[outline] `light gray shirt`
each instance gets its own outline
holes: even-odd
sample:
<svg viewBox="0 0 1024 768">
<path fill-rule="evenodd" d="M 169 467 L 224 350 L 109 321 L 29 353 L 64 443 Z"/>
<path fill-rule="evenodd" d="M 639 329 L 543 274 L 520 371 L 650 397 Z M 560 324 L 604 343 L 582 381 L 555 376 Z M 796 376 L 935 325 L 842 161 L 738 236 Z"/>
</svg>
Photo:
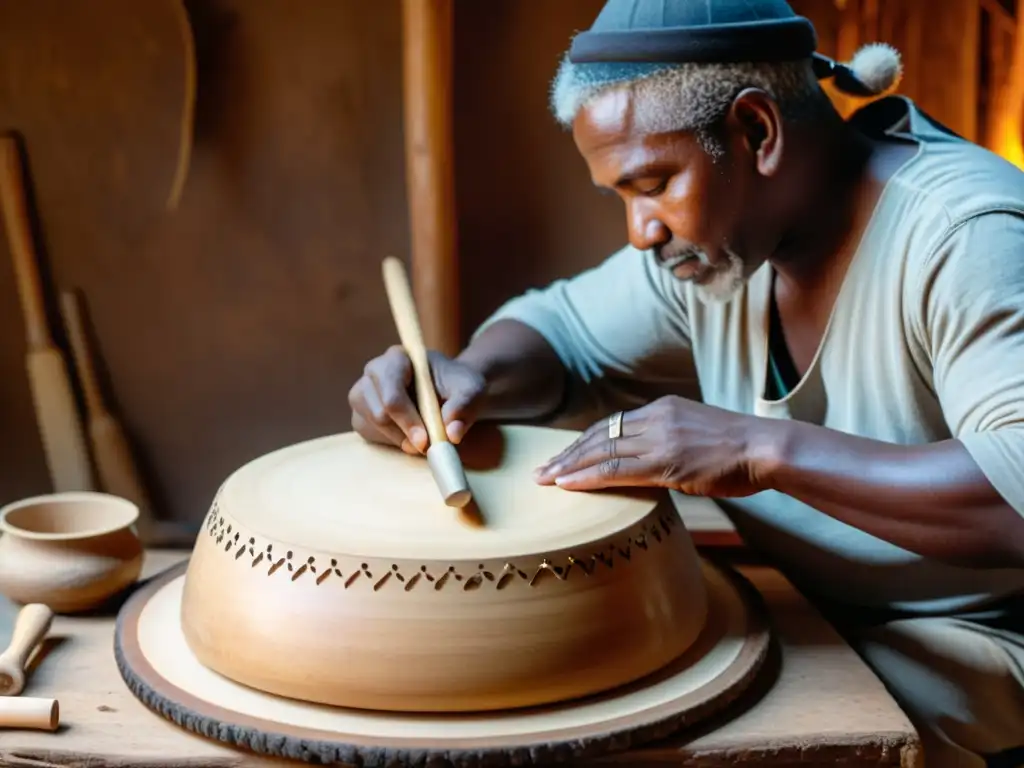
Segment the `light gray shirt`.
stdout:
<svg viewBox="0 0 1024 768">
<path fill-rule="evenodd" d="M 919 151 L 887 183 L 846 274 L 825 333 L 809 371 L 783 400 L 765 400 L 767 322 L 772 268 L 763 265 L 737 297 L 725 304 L 703 304 L 690 286 L 658 268 L 651 253 L 625 247 L 582 274 L 527 293 L 506 303 L 482 326 L 510 317 L 534 327 L 549 341 L 571 374 L 570 412 L 592 418 L 670 394 L 688 395 L 736 412 L 803 420 L 835 430 L 899 444 L 919 444 L 958 438 L 996 488 L 1017 511 L 1024 515 L 1024 174 L 992 153 L 949 134 L 902 97 L 889 97 L 886 113 L 898 120 L 883 128 L 893 141 L 915 141 Z M 1024 588 L 1024 570 L 980 570 L 955 567 L 924 558 L 852 527 L 778 492 L 763 492 L 747 498 L 718 501 L 746 540 L 769 555 L 791 576 L 842 602 L 923 613 L 961 611 Z"/>
</svg>

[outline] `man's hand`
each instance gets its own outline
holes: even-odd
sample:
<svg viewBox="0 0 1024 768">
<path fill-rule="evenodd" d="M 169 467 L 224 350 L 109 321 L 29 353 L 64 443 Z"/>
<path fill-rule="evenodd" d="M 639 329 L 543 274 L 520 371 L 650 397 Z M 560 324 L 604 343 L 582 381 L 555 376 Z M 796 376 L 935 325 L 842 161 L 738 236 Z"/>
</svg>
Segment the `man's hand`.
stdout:
<svg viewBox="0 0 1024 768">
<path fill-rule="evenodd" d="M 542 484 L 554 484 L 569 490 L 585 490 L 629 486 L 653 486 L 670 488 L 689 495 L 725 498 L 751 495 L 762 490 L 753 458 L 764 420 L 668 395 L 638 409 L 623 413 L 620 438 L 611 439 L 608 418 L 595 423 L 560 454 L 538 469 L 535 479 Z"/>
<path fill-rule="evenodd" d="M 368 441 L 399 446 L 409 454 L 424 454 L 429 446 L 428 435 L 410 392 L 413 380 L 412 364 L 402 346 L 393 346 L 365 366 L 364 374 L 349 391 L 348 400 L 353 411 L 352 428 Z M 429 352 L 429 359 L 434 383 L 441 406 L 448 439 L 457 445 L 473 423 L 486 386 L 483 376 L 472 368 L 435 352 Z"/>
</svg>

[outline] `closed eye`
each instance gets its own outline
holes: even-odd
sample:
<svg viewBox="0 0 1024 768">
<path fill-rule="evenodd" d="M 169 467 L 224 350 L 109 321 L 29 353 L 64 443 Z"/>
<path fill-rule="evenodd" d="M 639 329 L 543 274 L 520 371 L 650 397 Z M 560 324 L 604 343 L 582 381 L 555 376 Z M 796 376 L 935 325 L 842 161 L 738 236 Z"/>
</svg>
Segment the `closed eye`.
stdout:
<svg viewBox="0 0 1024 768">
<path fill-rule="evenodd" d="M 667 186 L 668 180 L 664 179 L 653 186 L 646 186 L 634 182 L 632 185 L 639 194 L 646 196 L 656 196 L 664 192 Z"/>
</svg>

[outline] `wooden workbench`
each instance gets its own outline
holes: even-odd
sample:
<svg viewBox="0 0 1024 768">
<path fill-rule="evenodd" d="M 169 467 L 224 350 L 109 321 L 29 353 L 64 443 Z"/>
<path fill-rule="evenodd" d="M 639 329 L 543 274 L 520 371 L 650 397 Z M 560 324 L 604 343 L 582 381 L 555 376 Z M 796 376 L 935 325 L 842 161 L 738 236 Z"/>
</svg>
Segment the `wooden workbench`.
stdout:
<svg viewBox="0 0 1024 768">
<path fill-rule="evenodd" d="M 766 679 L 768 691 L 754 691 L 728 718 L 660 744 L 592 762 L 588 765 L 668 766 L 673 765 L 723 766 L 739 763 L 780 766 L 842 763 L 846 766 L 919 766 L 919 741 L 911 725 L 878 680 L 826 622 L 776 570 L 761 566 L 741 566 L 737 568 L 762 592 L 781 640 Z M 0 730 L 0 767 L 53 768 L 60 766 L 174 768 L 282 765 L 281 761 L 263 760 L 193 736 L 150 712 L 128 692 L 119 675 L 113 657 L 113 616 L 81 618 L 56 617 L 49 636 L 36 660 L 24 695 L 54 697 L 60 701 L 62 726 L 57 733 Z M 148 552 L 144 578 L 188 557 L 188 552 Z M 7 643 L 16 610 L 0 597 L 0 648 Z"/>
</svg>

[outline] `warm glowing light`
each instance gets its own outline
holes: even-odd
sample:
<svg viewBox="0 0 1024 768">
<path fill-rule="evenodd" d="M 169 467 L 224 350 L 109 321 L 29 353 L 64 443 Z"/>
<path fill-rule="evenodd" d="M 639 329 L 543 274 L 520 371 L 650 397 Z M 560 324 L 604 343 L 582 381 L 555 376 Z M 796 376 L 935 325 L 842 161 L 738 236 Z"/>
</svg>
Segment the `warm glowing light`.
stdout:
<svg viewBox="0 0 1024 768">
<path fill-rule="evenodd" d="M 987 142 L 988 148 L 1020 168 L 1024 168 L 1024 98 L 1024 12 L 1017 14 L 1016 25 L 1016 36 L 1009 75 L 1005 84 L 1000 90 L 994 114 L 993 127 Z"/>
</svg>

